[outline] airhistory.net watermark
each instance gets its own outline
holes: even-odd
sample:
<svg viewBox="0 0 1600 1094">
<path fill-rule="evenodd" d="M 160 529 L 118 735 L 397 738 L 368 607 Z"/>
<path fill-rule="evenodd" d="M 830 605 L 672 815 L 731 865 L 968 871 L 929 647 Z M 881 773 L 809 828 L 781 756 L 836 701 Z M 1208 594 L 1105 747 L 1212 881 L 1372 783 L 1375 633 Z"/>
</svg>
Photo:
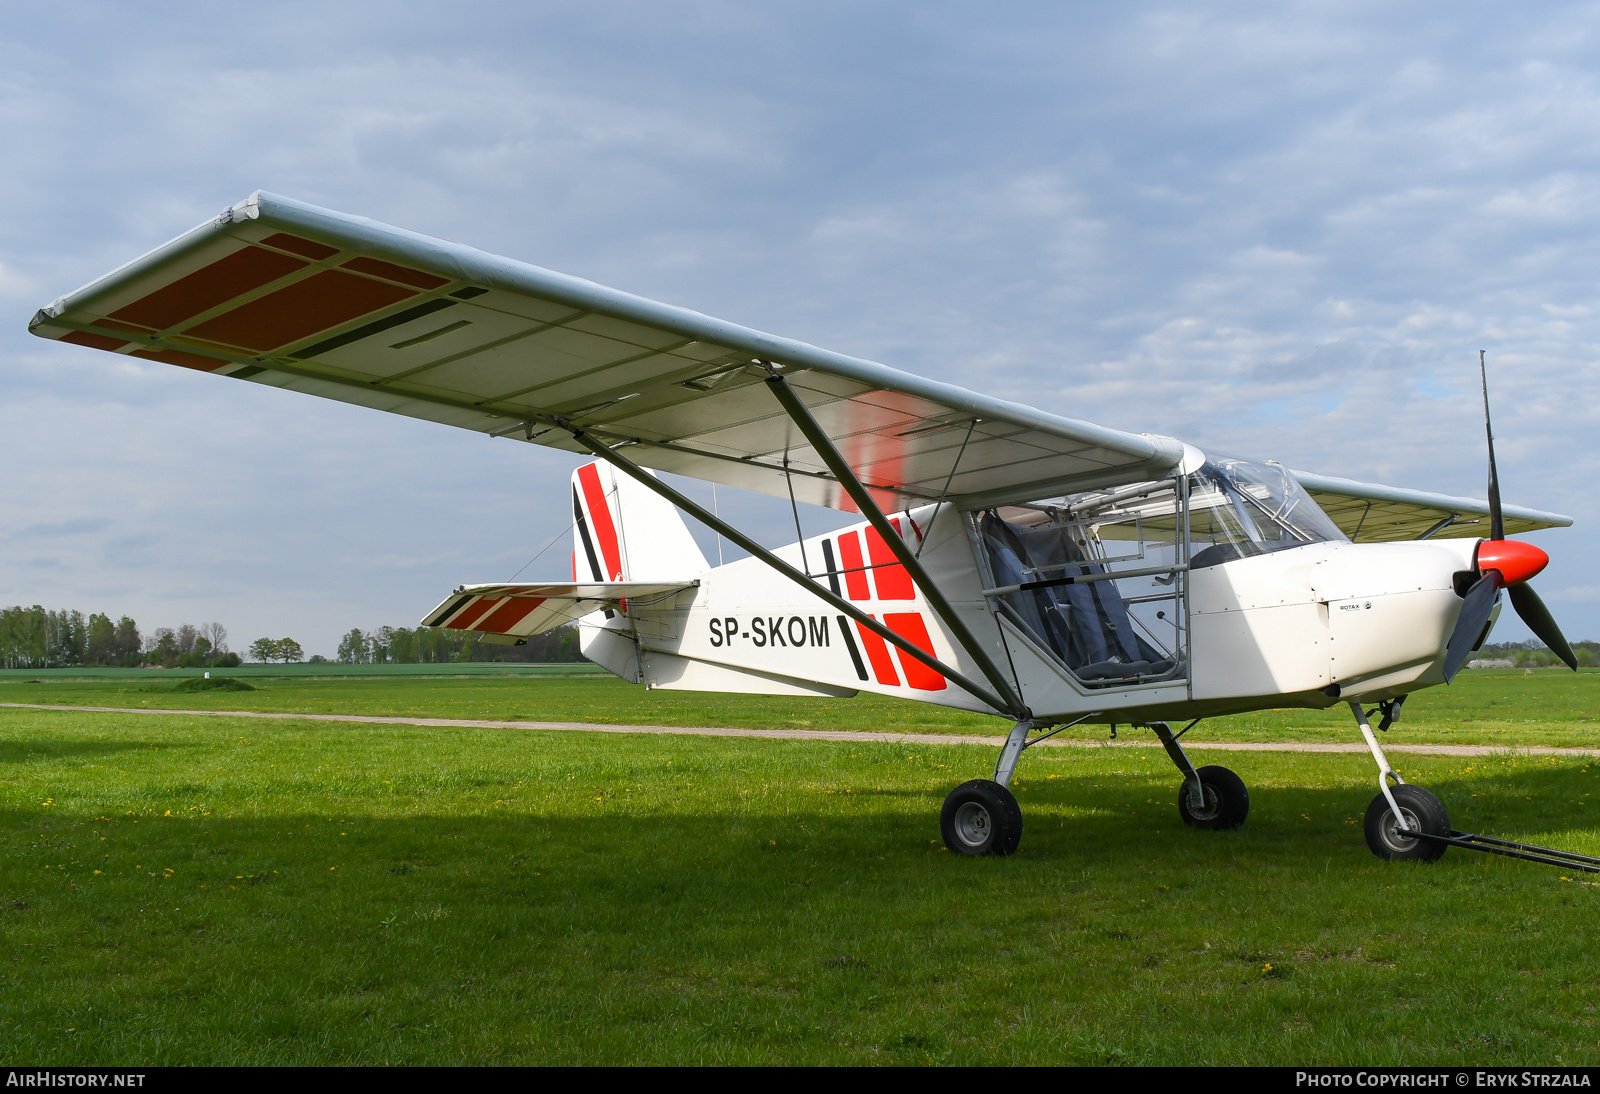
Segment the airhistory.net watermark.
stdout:
<svg viewBox="0 0 1600 1094">
<path fill-rule="evenodd" d="M 138 1088 L 144 1085 L 145 1073 L 121 1072 L 87 1072 L 78 1070 L 52 1069 L 26 1069 L 22 1070 L 8 1070 L 5 1084 L 6 1088 Z"/>
</svg>

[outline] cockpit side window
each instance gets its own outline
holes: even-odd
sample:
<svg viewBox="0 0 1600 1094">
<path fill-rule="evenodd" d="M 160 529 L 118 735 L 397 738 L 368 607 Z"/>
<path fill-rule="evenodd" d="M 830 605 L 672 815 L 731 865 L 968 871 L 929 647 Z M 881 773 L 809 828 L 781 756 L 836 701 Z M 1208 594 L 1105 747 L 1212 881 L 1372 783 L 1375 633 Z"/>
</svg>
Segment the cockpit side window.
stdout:
<svg viewBox="0 0 1600 1094">
<path fill-rule="evenodd" d="M 974 514 L 976 526 L 996 588 L 1035 584 L 1000 595 L 1001 610 L 1084 683 L 1094 687 L 1121 686 L 1182 676 L 1181 634 L 1175 631 L 1179 605 L 1171 574 L 1152 583 L 1149 563 L 1175 560 L 1178 502 L 1176 481 L 1166 481 L 1125 496 L 1096 492 Z M 1111 576 L 1131 568 L 1135 575 L 1124 580 Z M 1137 586 L 1129 601 L 1119 585 Z"/>
</svg>

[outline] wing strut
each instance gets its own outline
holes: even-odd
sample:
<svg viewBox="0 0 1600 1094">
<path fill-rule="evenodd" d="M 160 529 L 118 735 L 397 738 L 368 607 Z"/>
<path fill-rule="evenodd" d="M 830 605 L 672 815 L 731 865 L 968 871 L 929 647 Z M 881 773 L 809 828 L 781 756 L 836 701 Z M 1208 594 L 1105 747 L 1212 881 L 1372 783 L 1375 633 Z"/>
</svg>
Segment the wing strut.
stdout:
<svg viewBox="0 0 1600 1094">
<path fill-rule="evenodd" d="M 577 442 L 621 471 L 727 538 L 782 575 L 798 584 L 911 657 L 954 682 L 999 712 L 1009 714 L 1022 708 L 1021 704 L 1004 700 L 891 630 L 855 606 L 814 581 L 741 532 L 575 425 L 563 424 Z M 900 543 L 897 534 L 891 542 Z"/>
<path fill-rule="evenodd" d="M 767 381 L 776 397 L 836 478 L 908 572 L 931 606 L 952 633 L 964 651 L 976 661 L 996 691 L 1006 699 L 1006 706 L 1000 708 L 1022 720 L 1032 716 L 1006 676 L 966 625 L 888 520 L 843 456 L 781 374 L 773 371 Z"/>
</svg>

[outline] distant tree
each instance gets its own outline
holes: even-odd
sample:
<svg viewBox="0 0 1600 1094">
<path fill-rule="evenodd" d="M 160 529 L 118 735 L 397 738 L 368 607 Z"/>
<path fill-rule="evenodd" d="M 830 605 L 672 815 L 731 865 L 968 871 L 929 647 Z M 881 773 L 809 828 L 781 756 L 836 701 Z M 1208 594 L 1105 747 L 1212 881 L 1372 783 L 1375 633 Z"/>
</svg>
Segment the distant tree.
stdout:
<svg viewBox="0 0 1600 1094">
<path fill-rule="evenodd" d="M 341 639 L 335 655 L 339 662 L 347 664 L 358 664 L 367 662 L 369 654 L 369 641 L 360 629 L 354 628 Z"/>
<path fill-rule="evenodd" d="M 218 622 L 204 623 L 200 628 L 201 634 L 209 641 L 212 653 L 215 657 L 225 654 L 229 651 L 227 628 Z"/>
<path fill-rule="evenodd" d="M 384 625 L 371 634 L 371 663 L 380 664 L 390 663 L 393 659 L 393 648 L 396 631 L 392 626 Z"/>
<path fill-rule="evenodd" d="M 169 668 L 176 665 L 179 654 L 176 633 L 170 628 L 158 628 L 148 641 L 147 660 Z"/>
<path fill-rule="evenodd" d="M 184 655 L 193 653 L 195 642 L 200 632 L 196 626 L 186 623 L 180 626 L 175 633 L 176 646 L 179 654 Z"/>
<path fill-rule="evenodd" d="M 71 610 L 46 613 L 48 641 L 47 663 L 54 666 L 61 666 L 82 664 L 87 646 L 87 625 L 81 611 Z"/>
<path fill-rule="evenodd" d="M 276 640 L 268 638 L 259 638 L 252 643 L 248 650 L 248 656 L 251 661 L 266 663 L 276 659 L 278 655 L 278 645 Z"/>
<path fill-rule="evenodd" d="M 276 652 L 279 659 L 285 663 L 303 661 L 304 653 L 302 646 L 292 638 L 277 639 Z"/>
<path fill-rule="evenodd" d="M 114 658 L 116 663 L 125 666 L 132 666 L 137 664 L 142 645 L 141 637 L 135 621 L 131 617 L 124 615 L 118 621 L 114 646 Z"/>
<path fill-rule="evenodd" d="M 116 648 L 116 626 L 106 614 L 95 613 L 90 615 L 87 625 L 87 639 L 84 659 L 86 663 L 96 665 L 109 665 L 114 663 L 117 657 Z"/>
<path fill-rule="evenodd" d="M 394 628 L 390 644 L 390 655 L 392 662 L 400 664 L 410 664 L 417 663 L 419 659 L 418 652 L 417 632 L 407 628 Z"/>
</svg>

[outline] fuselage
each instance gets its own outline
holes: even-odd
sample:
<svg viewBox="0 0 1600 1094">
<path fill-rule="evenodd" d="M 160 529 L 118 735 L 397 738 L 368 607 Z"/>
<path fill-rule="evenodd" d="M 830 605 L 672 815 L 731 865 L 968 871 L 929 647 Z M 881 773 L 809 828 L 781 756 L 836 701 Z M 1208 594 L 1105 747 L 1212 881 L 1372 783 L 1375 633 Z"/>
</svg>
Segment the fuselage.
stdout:
<svg viewBox="0 0 1600 1094">
<path fill-rule="evenodd" d="M 1472 570 L 1476 539 L 1364 544 L 1325 540 L 1239 557 L 1177 569 L 1165 585 L 1139 581 L 1095 582 L 1098 611 L 1113 597 L 1111 661 L 1073 665 L 1073 643 L 1052 643 L 1050 630 L 1025 613 L 995 609 L 994 568 L 972 514 L 926 505 L 894 517 L 902 535 L 970 629 L 1008 671 L 1037 720 L 1060 721 L 1094 715 L 1093 721 L 1129 723 L 1282 707 L 1323 707 L 1356 698 L 1375 702 L 1443 682 L 1442 657 L 1462 604 L 1458 574 Z M 697 586 L 665 601 L 583 621 L 584 653 L 632 681 L 656 688 L 836 696 L 865 691 L 989 713 L 988 704 L 774 573 L 762 560 L 750 558 L 704 570 Z M 776 554 L 957 671 L 976 677 L 977 668 L 871 527 L 864 523 L 776 550 Z M 1142 632 L 1133 654 L 1117 655 L 1117 628 Z M 1128 678 L 1105 677 L 1106 667 L 1132 658 L 1145 651 Z M 1131 582 L 1155 592 L 1134 596 L 1125 589 Z"/>
</svg>

